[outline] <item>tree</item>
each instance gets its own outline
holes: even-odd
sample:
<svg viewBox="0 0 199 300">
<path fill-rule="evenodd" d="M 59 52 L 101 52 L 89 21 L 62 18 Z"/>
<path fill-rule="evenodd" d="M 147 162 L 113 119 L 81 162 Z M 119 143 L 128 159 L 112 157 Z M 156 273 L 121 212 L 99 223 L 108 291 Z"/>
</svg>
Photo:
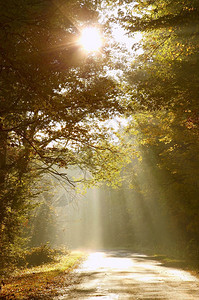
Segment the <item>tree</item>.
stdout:
<svg viewBox="0 0 199 300">
<path fill-rule="evenodd" d="M 146 114 L 142 112 L 142 116 L 137 116 L 137 122 L 135 119 L 132 128 L 132 136 L 129 128 L 130 139 L 134 138 L 133 134 L 136 129 L 139 132 L 137 136 L 138 151 L 143 160 L 133 162 L 125 170 L 125 175 L 128 183 L 133 187 L 134 193 L 140 194 L 140 197 L 144 197 L 146 205 L 152 209 L 153 214 L 161 206 L 165 211 L 167 217 L 162 218 L 162 221 L 167 222 L 167 230 L 170 235 L 175 237 L 171 244 L 173 248 L 178 248 L 181 253 L 183 248 L 187 255 L 198 256 L 198 191 L 198 170 L 197 166 L 199 162 L 198 149 L 198 142 L 195 138 L 195 132 L 185 127 L 179 126 L 180 121 L 175 119 L 177 118 L 174 112 L 160 111 Z M 158 228 L 161 229 L 161 223 L 156 222 Z M 155 204 L 156 207 L 151 208 L 151 203 Z M 194 246 L 190 252 L 189 245 Z M 169 242 L 170 238 L 166 241 L 166 237 L 163 242 Z M 163 230 L 165 237 L 166 232 Z"/>
<path fill-rule="evenodd" d="M 103 153 L 105 153 L 106 169 L 116 168 L 107 163 L 114 157 L 118 157 L 117 149 L 106 141 L 110 134 L 109 130 L 103 125 L 103 121 L 110 118 L 114 115 L 122 113 L 123 109 L 118 96 L 120 93 L 115 82 L 109 78 L 104 69 L 104 63 L 107 59 L 103 54 L 99 57 L 87 56 L 78 44 L 79 30 L 83 22 L 87 24 L 98 21 L 94 1 L 24 1 L 10 0 L 1 5 L 0 21 L 1 25 L 1 54 L 0 58 L 1 74 L 0 117 L 0 185 L 1 189 L 0 216 L 0 230 L 1 234 L 0 245 L 3 254 L 6 246 L 13 242 L 23 218 L 29 208 L 28 204 L 31 197 L 39 191 L 39 186 L 34 185 L 37 179 L 47 172 L 74 186 L 74 181 L 67 173 L 67 168 L 75 166 L 82 170 L 82 178 L 86 180 L 85 169 L 91 174 L 99 176 L 104 164 Z"/>
<path fill-rule="evenodd" d="M 183 1 L 152 1 L 137 1 L 133 8 L 120 15 L 120 23 L 128 30 L 130 37 L 139 30 L 143 36 L 141 43 L 133 45 L 135 49 L 143 49 L 143 54 L 137 56 L 132 63 L 131 69 L 126 72 L 126 78 L 129 84 L 128 90 L 131 95 L 131 102 L 129 106 L 133 115 L 131 124 L 128 130 L 133 140 L 137 131 L 137 142 L 144 161 L 148 161 L 147 166 L 149 170 L 152 161 L 152 168 L 151 181 L 155 172 L 155 178 L 159 178 L 159 185 L 165 187 L 159 195 L 159 197 L 171 213 L 181 231 L 181 235 L 185 242 L 183 247 L 189 243 L 194 244 L 194 252 L 198 255 L 198 203 L 197 199 L 198 161 L 198 88 L 199 84 L 198 51 L 199 10 L 198 1 L 191 0 Z M 157 187 L 152 185 L 142 190 L 149 198 L 157 194 Z M 131 180 L 135 184 L 136 179 L 135 172 L 132 172 Z M 147 167 L 141 175 L 142 179 L 147 172 Z"/>
<path fill-rule="evenodd" d="M 140 15 L 126 16 L 126 26 L 131 33 L 138 31 L 143 32 L 143 43 L 139 46 L 144 48 L 144 52 L 135 64 L 135 72 L 130 73 L 130 81 L 136 85 L 138 83 L 140 87 L 136 90 L 137 102 L 150 109 L 163 108 L 177 110 L 181 114 L 187 110 L 191 110 L 194 122 L 197 126 L 198 122 L 196 115 L 198 110 L 197 91 L 199 82 L 198 65 L 198 37 L 197 39 L 199 25 L 198 20 L 198 1 L 185 1 L 138 1 L 133 11 Z"/>
</svg>

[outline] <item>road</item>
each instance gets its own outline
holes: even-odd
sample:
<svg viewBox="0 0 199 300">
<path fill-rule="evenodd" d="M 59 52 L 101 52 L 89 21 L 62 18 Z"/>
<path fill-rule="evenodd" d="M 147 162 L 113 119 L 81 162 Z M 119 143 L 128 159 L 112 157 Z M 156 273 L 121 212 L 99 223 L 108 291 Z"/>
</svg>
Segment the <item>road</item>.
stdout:
<svg viewBox="0 0 199 300">
<path fill-rule="evenodd" d="M 144 255 L 141 255 L 124 251 L 110 251 L 108 252 L 100 252 L 90 253 L 85 261 L 77 271 L 78 281 L 72 286 L 65 290 L 63 295 L 57 298 L 58 300 L 71 299 L 77 299 L 81 300 L 86 299 L 92 300 L 95 299 L 99 300 L 112 299 L 146 299 L 155 300 L 159 299 L 178 300 L 186 300 L 199 299 L 199 280 L 186 271 L 162 266 L 161 263 L 153 260 Z"/>
</svg>

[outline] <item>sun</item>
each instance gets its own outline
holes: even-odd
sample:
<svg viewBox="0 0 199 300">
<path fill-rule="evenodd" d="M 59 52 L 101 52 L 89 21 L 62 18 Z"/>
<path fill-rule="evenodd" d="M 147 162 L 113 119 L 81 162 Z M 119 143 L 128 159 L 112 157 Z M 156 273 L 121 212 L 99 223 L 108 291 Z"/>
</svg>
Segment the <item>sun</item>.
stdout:
<svg viewBox="0 0 199 300">
<path fill-rule="evenodd" d="M 100 49 L 102 45 L 102 39 L 100 33 L 98 29 L 94 27 L 87 27 L 82 30 L 80 39 L 80 43 L 84 49 L 85 51 L 90 52 L 94 52 L 100 50 Z"/>
</svg>

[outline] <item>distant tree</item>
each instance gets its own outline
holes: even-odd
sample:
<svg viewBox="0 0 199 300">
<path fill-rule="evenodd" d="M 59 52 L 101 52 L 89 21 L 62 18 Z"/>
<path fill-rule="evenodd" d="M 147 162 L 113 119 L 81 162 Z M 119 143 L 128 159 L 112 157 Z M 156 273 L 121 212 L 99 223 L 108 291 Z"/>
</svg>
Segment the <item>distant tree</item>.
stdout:
<svg viewBox="0 0 199 300">
<path fill-rule="evenodd" d="M 172 244 L 180 249 L 189 250 L 189 242 L 193 246 L 192 253 L 186 252 L 190 255 L 198 255 L 198 213 L 199 209 L 198 204 L 198 182 L 199 172 L 197 167 L 199 163 L 198 149 L 199 145 L 197 138 L 196 140 L 194 130 L 179 125 L 180 121 L 175 119 L 177 118 L 174 112 L 161 111 L 163 112 L 148 113 L 147 118 L 145 115 L 142 117 L 137 115 L 138 119 L 137 125 L 132 125 L 132 133 L 136 130 L 139 131 L 136 139 L 139 146 L 138 150 L 142 156 L 142 160 L 133 161 L 124 171 L 124 175 L 129 186 L 133 187 L 133 191 L 139 194 L 145 198 L 145 202 L 150 206 L 152 202 L 157 204 L 157 210 L 160 205 L 170 215 L 166 220 L 168 223 L 170 218 L 174 220 L 175 229 L 180 232 Z M 168 227 L 168 231 L 172 232 L 172 222 Z M 159 229 L 162 227 L 157 223 Z M 133 140 L 134 134 L 131 138 Z"/>
</svg>

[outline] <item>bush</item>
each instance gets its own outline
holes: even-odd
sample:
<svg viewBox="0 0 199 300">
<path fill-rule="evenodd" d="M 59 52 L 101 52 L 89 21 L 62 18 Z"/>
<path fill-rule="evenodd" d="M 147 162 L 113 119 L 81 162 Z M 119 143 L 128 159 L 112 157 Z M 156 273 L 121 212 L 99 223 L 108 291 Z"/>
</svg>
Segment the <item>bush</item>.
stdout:
<svg viewBox="0 0 199 300">
<path fill-rule="evenodd" d="M 57 251 L 52 249 L 47 245 L 41 245 L 43 246 L 33 248 L 29 250 L 26 251 L 25 254 L 24 258 L 26 263 L 28 267 L 36 266 L 55 261 L 56 252 Z"/>
</svg>

